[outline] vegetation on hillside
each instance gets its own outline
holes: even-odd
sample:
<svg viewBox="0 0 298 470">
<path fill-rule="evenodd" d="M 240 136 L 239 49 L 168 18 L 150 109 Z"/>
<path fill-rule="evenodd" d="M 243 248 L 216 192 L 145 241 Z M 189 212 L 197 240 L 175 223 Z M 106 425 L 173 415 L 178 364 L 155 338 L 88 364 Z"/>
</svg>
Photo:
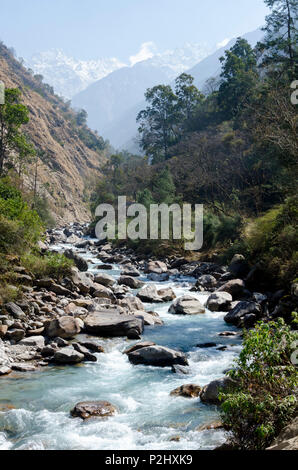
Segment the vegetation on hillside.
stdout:
<svg viewBox="0 0 298 470">
<path fill-rule="evenodd" d="M 222 71 L 220 77 L 209 81 L 208 93 L 204 95 L 194 86 L 192 77 L 184 73 L 176 80 L 175 87 L 160 85 L 148 90 L 145 95 L 148 106 L 138 114 L 140 145 L 147 154 L 144 158 L 120 153 L 111 157 L 103 170 L 104 176 L 98 183 L 93 195 L 92 204 L 93 210 L 99 202 L 114 202 L 118 195 L 126 195 L 129 201 L 204 204 L 205 211 L 204 242 L 203 251 L 211 255 L 216 252 L 226 261 L 236 252 L 246 255 L 252 264 L 262 261 L 267 273 L 277 286 L 288 286 L 288 281 L 294 278 L 297 271 L 297 173 L 297 107 L 291 103 L 291 85 L 297 64 L 297 3 L 290 0 L 265 0 L 272 10 L 264 30 L 266 38 L 253 49 L 245 39 L 239 38 L 231 49 L 226 51 L 221 59 Z M 148 246 L 142 242 L 139 247 L 148 250 Z"/>
</svg>

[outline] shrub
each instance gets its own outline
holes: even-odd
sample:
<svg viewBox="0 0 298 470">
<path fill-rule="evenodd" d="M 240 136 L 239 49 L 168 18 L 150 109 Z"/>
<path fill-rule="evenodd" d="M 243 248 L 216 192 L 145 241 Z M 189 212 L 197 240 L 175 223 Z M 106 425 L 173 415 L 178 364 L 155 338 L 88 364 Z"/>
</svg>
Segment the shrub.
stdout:
<svg viewBox="0 0 298 470">
<path fill-rule="evenodd" d="M 73 264 L 72 260 L 67 259 L 64 255 L 56 254 L 58 253 L 49 253 L 42 257 L 31 253 L 25 255 L 21 257 L 21 264 L 37 278 L 48 277 L 53 277 L 59 279 L 66 276 L 70 275 Z"/>
<path fill-rule="evenodd" d="M 266 448 L 280 431 L 297 412 L 298 404 L 297 395 L 298 377 L 297 370 L 291 361 L 291 356 L 296 346 L 295 342 L 298 338 L 298 333 L 286 325 L 283 319 L 279 319 L 275 322 L 260 322 L 255 329 L 244 333 L 244 346 L 235 364 L 236 368 L 228 373 L 237 383 L 236 389 L 231 392 L 221 394 L 222 405 L 221 412 L 224 425 L 230 430 L 229 438 L 233 446 L 240 450 L 261 450 Z"/>
<path fill-rule="evenodd" d="M 0 251 L 5 253 L 9 252 L 20 253 L 37 242 L 40 237 L 43 226 L 38 214 L 33 210 L 29 209 L 28 205 L 24 202 L 20 191 L 11 185 L 9 179 L 5 178 L 0 180 Z"/>
</svg>

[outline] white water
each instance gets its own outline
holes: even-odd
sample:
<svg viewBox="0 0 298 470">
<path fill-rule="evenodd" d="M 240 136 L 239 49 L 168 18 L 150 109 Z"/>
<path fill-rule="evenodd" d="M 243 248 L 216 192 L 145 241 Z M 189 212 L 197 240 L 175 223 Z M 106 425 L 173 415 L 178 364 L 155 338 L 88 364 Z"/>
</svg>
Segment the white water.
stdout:
<svg viewBox="0 0 298 470">
<path fill-rule="evenodd" d="M 97 355 L 98 362 L 69 367 L 49 367 L 38 372 L 14 375 L 0 380 L 0 405 L 6 403 L 16 408 L 0 413 L 0 449 L 48 449 L 129 450 L 138 449 L 183 450 L 212 449 L 226 440 L 222 430 L 196 431 L 197 427 L 218 419 L 218 411 L 215 406 L 205 405 L 199 400 L 168 396 L 173 389 L 185 383 L 204 385 L 212 380 L 223 376 L 224 371 L 231 366 L 241 347 L 238 339 L 218 337 L 218 332 L 230 329 L 223 320 L 224 313 L 210 313 L 194 316 L 176 316 L 168 313 L 169 304 L 146 305 L 148 309 L 156 311 L 165 322 L 165 326 L 145 327 L 143 339 L 186 352 L 189 358 L 190 375 L 173 374 L 170 369 L 131 365 L 122 351 L 136 342 L 120 338 L 102 340 L 106 353 Z M 85 422 L 70 417 L 69 411 L 78 402 L 88 400 L 107 400 L 116 405 L 119 411 L 117 415 L 106 420 L 89 420 Z M 185 278 L 162 283 L 157 286 L 171 286 L 178 297 L 188 292 L 193 280 Z M 215 342 L 218 346 L 231 345 L 227 351 L 219 351 L 215 348 L 207 349 L 196 348 L 196 343 Z M 209 294 L 191 293 L 204 303 Z M 121 270 L 115 265 L 113 271 L 106 272 L 118 277 Z M 179 436 L 180 441 L 170 441 L 174 436 Z M 89 252 L 84 258 L 93 259 Z M 90 264 L 90 270 L 95 272 L 94 265 Z"/>
</svg>

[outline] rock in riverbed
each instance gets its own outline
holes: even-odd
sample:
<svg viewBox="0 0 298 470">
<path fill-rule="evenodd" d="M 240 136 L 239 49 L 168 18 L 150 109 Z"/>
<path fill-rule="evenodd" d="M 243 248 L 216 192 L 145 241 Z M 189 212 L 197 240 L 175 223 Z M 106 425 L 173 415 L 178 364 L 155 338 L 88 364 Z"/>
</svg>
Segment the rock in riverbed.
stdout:
<svg viewBox="0 0 298 470">
<path fill-rule="evenodd" d="M 225 312 L 230 310 L 232 302 L 232 296 L 230 293 L 226 292 L 215 292 L 209 296 L 207 301 L 206 306 L 210 311 L 215 312 Z"/>
<path fill-rule="evenodd" d="M 129 361 L 134 364 L 141 364 L 154 366 L 159 367 L 164 367 L 171 366 L 175 364 L 184 365 L 182 366 L 189 365 L 185 354 L 181 352 L 168 348 L 162 346 L 154 345 L 155 346 L 144 347 L 140 349 L 134 351 L 128 354 Z"/>
<path fill-rule="evenodd" d="M 78 417 L 84 420 L 94 417 L 99 418 L 105 418 L 114 415 L 117 411 L 116 407 L 110 403 L 106 401 L 91 401 L 87 402 L 81 402 L 76 405 L 71 411 L 71 417 Z"/>
<path fill-rule="evenodd" d="M 235 387 L 235 381 L 228 377 L 223 377 L 223 378 L 210 382 L 209 384 L 204 387 L 200 395 L 201 401 L 205 403 L 214 404 L 220 404 L 219 395 L 221 391 L 226 391 Z"/>
<path fill-rule="evenodd" d="M 70 316 L 64 316 L 46 323 L 46 335 L 51 338 L 58 337 L 65 339 L 70 339 L 80 332 L 81 328 L 78 320 Z"/>
<path fill-rule="evenodd" d="M 143 332 L 144 326 L 143 320 L 132 315 L 123 315 L 115 313 L 112 313 L 108 310 L 102 309 L 102 310 L 88 316 L 85 320 L 85 328 L 88 333 L 99 336 L 108 337 L 112 337 L 131 336 L 130 334 L 131 330 L 135 332 L 140 336 Z"/>
<path fill-rule="evenodd" d="M 177 388 L 170 393 L 171 396 L 179 396 L 187 398 L 195 398 L 199 396 L 202 390 L 200 386 L 192 384 L 186 384 Z"/>
<path fill-rule="evenodd" d="M 204 307 L 198 299 L 189 295 L 185 295 L 185 296 L 179 298 L 175 300 L 169 309 L 169 313 L 184 315 L 190 315 L 201 314 L 205 313 L 205 309 Z"/>
<path fill-rule="evenodd" d="M 69 346 L 57 351 L 54 355 L 54 362 L 61 364 L 74 364 L 82 362 L 84 359 L 84 355 L 81 353 L 75 350 L 72 346 Z"/>
<path fill-rule="evenodd" d="M 157 289 L 155 285 L 146 285 L 138 292 L 137 297 L 142 301 L 146 303 L 159 303 L 163 302 L 163 301 L 158 294 Z"/>
</svg>

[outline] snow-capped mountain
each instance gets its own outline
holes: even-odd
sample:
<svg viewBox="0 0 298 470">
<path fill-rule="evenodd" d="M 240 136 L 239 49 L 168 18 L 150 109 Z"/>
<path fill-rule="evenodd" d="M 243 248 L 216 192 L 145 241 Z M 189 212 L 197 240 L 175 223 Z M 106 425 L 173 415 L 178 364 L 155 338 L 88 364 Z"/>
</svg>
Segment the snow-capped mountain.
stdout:
<svg viewBox="0 0 298 470">
<path fill-rule="evenodd" d="M 64 97 L 69 99 L 84 90 L 93 83 L 105 77 L 111 73 L 123 67 L 131 67 L 142 60 L 142 54 L 138 54 L 129 60 L 127 64 L 122 62 L 116 58 L 111 58 L 86 61 L 67 56 L 62 50 L 57 49 L 54 49 L 36 54 L 29 59 L 25 61 L 25 65 L 33 70 L 35 74 L 40 74 L 44 77 L 44 81 L 54 87 L 55 92 Z M 205 44 L 188 44 L 174 50 L 169 50 L 162 53 L 151 53 L 146 61 L 150 66 L 158 68 L 168 68 L 168 78 L 170 80 L 189 68 L 193 66 L 213 52 L 212 48 Z"/>
<path fill-rule="evenodd" d="M 169 78 L 173 79 L 182 73 L 195 65 L 215 51 L 217 47 L 212 47 L 207 44 L 186 43 L 183 47 L 180 47 L 173 50 L 169 50 L 162 53 L 157 53 L 151 58 L 145 61 L 152 66 L 159 67 L 165 67 L 169 69 Z"/>
<path fill-rule="evenodd" d="M 54 49 L 49 51 L 39 53 L 31 57 L 31 59 L 25 61 L 25 65 L 33 70 L 37 74 L 43 75 L 44 81 L 54 87 L 55 92 L 64 97 L 69 99 L 73 96 L 86 88 L 92 83 L 103 78 L 109 74 L 125 65 L 117 59 L 113 58 L 85 61 L 76 59 L 69 57 L 61 50 Z"/>
</svg>

